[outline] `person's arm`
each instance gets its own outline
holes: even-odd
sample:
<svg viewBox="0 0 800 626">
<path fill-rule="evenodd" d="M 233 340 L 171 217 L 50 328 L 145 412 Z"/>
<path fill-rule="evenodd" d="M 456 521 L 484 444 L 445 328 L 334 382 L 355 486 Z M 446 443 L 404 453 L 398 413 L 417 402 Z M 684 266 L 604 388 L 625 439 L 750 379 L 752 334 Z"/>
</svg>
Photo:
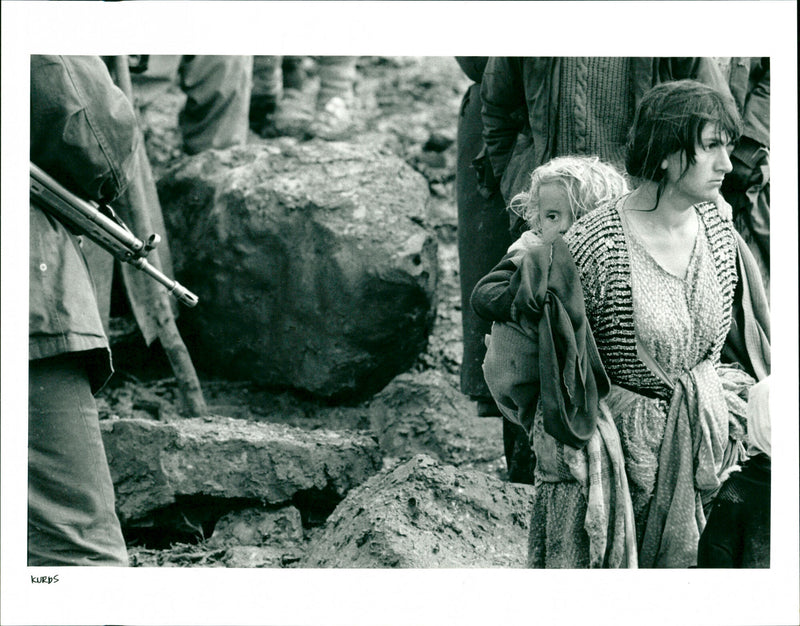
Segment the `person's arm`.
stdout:
<svg viewBox="0 0 800 626">
<path fill-rule="evenodd" d="M 126 187 L 134 170 L 134 158 L 138 144 L 138 132 L 136 118 L 131 104 L 121 90 L 115 86 L 105 65 L 99 57 L 32 55 L 31 62 L 30 160 L 72 191 L 85 199 L 108 202 L 118 197 Z"/>
<path fill-rule="evenodd" d="M 749 374 L 757 380 L 763 379 L 771 370 L 770 320 L 768 299 L 762 283 L 757 264 L 747 245 L 737 232 L 733 231 L 737 257 L 737 281 L 734 293 L 732 312 L 732 322 L 721 353 L 722 362 L 737 363 Z"/>
<path fill-rule="evenodd" d="M 510 57 L 490 57 L 484 72 L 481 87 L 483 135 L 487 153 L 495 178 L 500 180 L 508 164 L 518 134 L 525 126 L 527 111 L 522 73 L 522 59 Z"/>
<path fill-rule="evenodd" d="M 478 57 L 474 56 L 460 57 L 454 57 L 462 70 L 474 83 L 480 83 L 489 57 Z"/>
<path fill-rule="evenodd" d="M 517 270 L 517 266 L 513 259 L 513 255 L 506 255 L 492 270 L 477 283 L 471 295 L 470 304 L 477 315 L 486 321 L 497 322 L 506 322 L 511 321 L 511 307 L 515 294 L 515 290 L 511 289 L 512 278 Z"/>
</svg>

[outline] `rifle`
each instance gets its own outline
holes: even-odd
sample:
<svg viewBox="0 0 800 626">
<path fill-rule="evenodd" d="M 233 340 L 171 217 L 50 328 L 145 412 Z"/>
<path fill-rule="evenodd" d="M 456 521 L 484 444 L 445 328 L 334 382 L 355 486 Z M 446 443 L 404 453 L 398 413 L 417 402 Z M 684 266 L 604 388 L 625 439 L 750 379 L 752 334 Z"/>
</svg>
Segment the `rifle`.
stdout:
<svg viewBox="0 0 800 626">
<path fill-rule="evenodd" d="M 147 254 L 159 244 L 160 236 L 152 233 L 146 241 L 137 238 L 119 218 L 111 207 L 84 200 L 73 194 L 31 161 L 30 166 L 30 191 L 32 199 L 36 200 L 47 212 L 67 226 L 86 236 L 119 260 L 128 263 L 146 274 L 161 284 L 181 302 L 190 307 L 194 307 L 198 302 L 198 297 L 176 281 L 169 278 L 149 263 L 146 259 Z"/>
</svg>

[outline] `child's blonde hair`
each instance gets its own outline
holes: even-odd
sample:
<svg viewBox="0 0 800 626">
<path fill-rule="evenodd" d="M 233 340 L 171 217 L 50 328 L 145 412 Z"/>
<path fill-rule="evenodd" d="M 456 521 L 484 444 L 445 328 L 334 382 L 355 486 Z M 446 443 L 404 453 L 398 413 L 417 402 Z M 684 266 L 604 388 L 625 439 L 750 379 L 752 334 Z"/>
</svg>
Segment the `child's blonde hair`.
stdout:
<svg viewBox="0 0 800 626">
<path fill-rule="evenodd" d="M 602 161 L 596 156 L 565 156 L 554 158 L 533 170 L 529 189 L 514 196 L 509 205 L 509 210 L 523 218 L 534 232 L 541 232 L 539 209 L 539 189 L 545 183 L 561 183 L 569 196 L 573 222 L 597 207 L 627 192 L 628 186 L 625 177 L 613 166 Z"/>
</svg>

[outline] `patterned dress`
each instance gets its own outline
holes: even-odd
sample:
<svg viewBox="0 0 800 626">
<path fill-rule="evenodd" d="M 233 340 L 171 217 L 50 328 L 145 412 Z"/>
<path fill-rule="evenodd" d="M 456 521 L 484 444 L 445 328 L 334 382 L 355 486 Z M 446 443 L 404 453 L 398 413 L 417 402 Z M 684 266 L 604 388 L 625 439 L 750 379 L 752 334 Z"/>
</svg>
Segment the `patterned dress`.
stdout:
<svg viewBox="0 0 800 626">
<path fill-rule="evenodd" d="M 734 414 L 744 413 L 744 404 L 722 391 L 720 353 L 730 325 L 735 279 L 735 245 L 729 224 L 720 218 L 713 204 L 696 205 L 699 226 L 686 275 L 677 277 L 666 270 L 650 255 L 623 215 L 624 197 L 578 221 L 565 237 L 580 271 L 588 317 L 606 370 L 613 385 L 606 402 L 619 434 L 635 524 L 636 545 L 647 554 L 645 566 L 690 566 L 697 553 L 692 533 L 701 533 L 704 522 L 701 503 L 710 497 L 695 490 L 695 484 L 718 488 L 718 474 L 731 460 L 735 442 L 743 434 L 738 426 L 730 427 L 728 399 L 735 407 Z M 529 566 L 542 568 L 565 567 L 610 566 L 604 561 L 591 562 L 587 509 L 586 452 L 561 444 L 544 432 L 541 411 L 534 420 L 532 440 L 537 459 L 534 509 L 529 540 Z M 691 432 L 691 441 L 681 440 L 680 446 L 701 450 L 689 481 L 689 501 L 682 509 L 671 510 L 669 516 L 649 510 L 659 487 L 686 491 L 686 471 L 669 461 L 670 468 L 659 468 L 663 460 L 662 447 L 667 429 L 669 434 Z M 689 408 L 688 426 L 681 431 L 676 407 L 671 407 L 676 388 L 689 390 L 687 406 L 703 405 L 703 419 L 698 421 Z M 660 539 L 670 533 L 690 535 L 675 553 Z"/>
<path fill-rule="evenodd" d="M 623 214 L 623 223 L 630 256 L 634 322 L 638 339 L 669 380 L 675 380 L 713 353 L 718 320 L 722 317 L 720 286 L 704 229 L 699 228 L 685 277 L 678 277 L 664 269 L 648 252 Z M 614 416 L 620 434 L 630 487 L 639 541 L 646 520 L 647 506 L 654 489 L 660 449 L 666 422 L 667 404 L 665 400 L 637 396 L 635 402 L 624 413 Z"/>
</svg>

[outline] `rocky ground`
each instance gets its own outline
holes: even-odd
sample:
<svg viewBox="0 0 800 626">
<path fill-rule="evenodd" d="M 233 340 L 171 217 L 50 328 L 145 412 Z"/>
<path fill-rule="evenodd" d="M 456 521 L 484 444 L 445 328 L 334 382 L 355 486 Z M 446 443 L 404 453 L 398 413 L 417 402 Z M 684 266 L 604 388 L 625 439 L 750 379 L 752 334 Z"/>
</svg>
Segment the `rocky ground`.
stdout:
<svg viewBox="0 0 800 626">
<path fill-rule="evenodd" d="M 265 511 L 246 510 L 233 519 L 210 503 L 199 517 L 174 509 L 171 514 L 183 516 L 183 524 L 171 524 L 169 533 L 157 526 L 126 528 L 132 566 L 320 567 L 325 566 L 470 566 L 456 557 L 445 560 L 422 557 L 410 561 L 400 546 L 409 522 L 421 527 L 424 516 L 432 554 L 461 542 L 462 551 L 486 550 L 482 537 L 493 531 L 497 516 L 483 500 L 489 491 L 494 500 L 510 497 L 505 477 L 500 421 L 476 418 L 474 407 L 458 390 L 461 349 L 460 303 L 454 186 L 456 124 L 460 100 L 468 82 L 452 57 L 362 57 L 359 62 L 356 127 L 346 141 L 383 146 L 399 156 L 427 179 L 431 194 L 428 221 L 437 234 L 439 262 L 438 304 L 435 324 L 427 347 L 409 371 L 397 377 L 375 397 L 354 406 L 331 406 L 291 393 L 201 375 L 202 386 L 212 417 L 297 427 L 309 432 L 352 431 L 367 435 L 380 445 L 379 474 L 356 489 L 345 505 L 355 515 L 359 506 L 372 510 L 370 518 L 344 533 L 364 532 L 357 545 L 382 537 L 379 547 L 347 560 L 336 560 L 352 539 L 337 528 L 337 520 L 347 513 L 332 509 L 341 498 L 334 498 L 325 505 Z M 108 424 L 119 418 L 139 418 L 167 424 L 179 419 L 176 384 L 158 345 L 146 350 L 124 305 L 112 310 L 112 336 L 118 373 L 99 398 L 102 419 Z M 183 96 L 174 85 L 143 82 L 136 93 L 156 179 L 181 155 L 176 123 Z M 526 507 L 514 503 L 507 522 L 520 527 L 515 539 L 525 538 Z M 523 558 L 524 545 L 514 545 L 514 555 L 488 555 L 471 563 L 509 563 Z M 433 513 L 425 498 L 439 500 L 441 510 Z M 432 489 L 417 487 L 434 481 L 451 487 Z M 314 92 L 313 66 L 308 92 Z M 258 530 L 262 540 L 247 539 Z M 317 544 L 313 555 L 306 552 L 310 544 Z M 253 134 L 251 142 L 264 141 Z M 368 506 L 371 490 L 376 494 Z M 526 498 L 515 491 L 513 498 Z"/>
</svg>

